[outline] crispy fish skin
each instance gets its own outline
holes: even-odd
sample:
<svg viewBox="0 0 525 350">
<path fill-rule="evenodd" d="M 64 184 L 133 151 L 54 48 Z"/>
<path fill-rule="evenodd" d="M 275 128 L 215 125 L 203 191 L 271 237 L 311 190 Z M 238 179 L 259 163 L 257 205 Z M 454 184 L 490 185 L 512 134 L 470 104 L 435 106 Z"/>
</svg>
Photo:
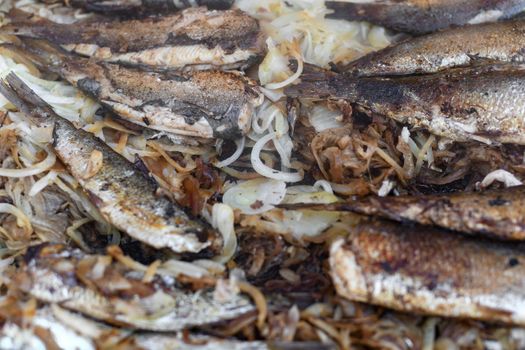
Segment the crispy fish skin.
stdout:
<svg viewBox="0 0 525 350">
<path fill-rule="evenodd" d="M 460 68 L 429 75 L 388 78 L 376 77 L 354 78 L 329 72 L 316 72 L 303 74 L 300 84 L 286 88 L 284 93 L 292 97 L 299 97 L 343 99 L 355 104 L 366 112 L 385 116 L 415 128 L 424 128 L 434 134 L 447 137 L 456 141 L 475 140 L 489 144 L 494 143 L 506 143 L 525 144 L 525 104 L 519 102 L 525 97 L 525 65 L 506 64 L 469 68 Z"/>
<path fill-rule="evenodd" d="M 470 65 L 488 60 L 507 62 L 525 62 L 525 21 L 507 21 L 502 22 L 471 25 L 447 30 L 407 40 L 384 49 L 364 56 L 343 68 L 345 72 L 353 76 L 384 76 L 405 75 L 427 73 L 434 73 L 449 68 Z"/>
<path fill-rule="evenodd" d="M 255 108 L 261 104 L 264 98 L 254 81 L 237 72 L 210 71 L 168 72 L 159 73 L 142 71 L 117 65 L 94 61 L 66 53 L 40 40 L 24 39 L 24 47 L 13 48 L 26 56 L 31 55 L 41 68 L 58 74 L 81 90 L 101 102 L 105 107 L 114 112 L 123 119 L 148 128 L 190 137 L 236 139 L 249 131 Z"/>
<path fill-rule="evenodd" d="M 75 178 L 106 220 L 135 239 L 157 248 L 169 248 L 176 252 L 198 252 L 208 247 L 213 250 L 219 249 L 222 241 L 219 235 L 205 224 L 192 219 L 177 205 L 165 198 L 156 195 L 157 184 L 126 159 L 92 134 L 80 129 L 76 129 L 72 123 L 58 116 L 42 101 L 13 73 L 6 78 L 10 86 L 2 85 L 0 92 L 23 110 L 28 110 L 28 105 L 33 108 L 32 113 L 54 124 L 53 137 L 53 146 L 56 154 Z M 95 173 L 89 174 L 91 155 L 99 153 L 102 157 L 102 163 Z"/>
<path fill-rule="evenodd" d="M 200 6 L 205 6 L 210 9 L 227 10 L 233 5 L 234 0 L 198 0 L 194 1 L 186 0 L 104 0 L 72 0 L 66 3 L 72 6 L 83 8 L 89 11 L 100 12 L 107 14 L 112 13 L 123 14 L 130 13 L 130 11 L 149 14 L 150 13 L 161 13 L 172 12 L 191 7 Z"/>
<path fill-rule="evenodd" d="M 31 16 L 19 11 L 10 11 L 11 23 L 2 27 L 1 33 L 45 39 L 62 46 L 69 51 L 100 60 L 155 70 L 176 69 L 207 69 L 214 68 L 229 69 L 246 67 L 254 63 L 264 50 L 264 40 L 257 21 L 240 10 L 210 11 L 203 7 L 187 9 L 172 15 L 125 20 L 99 20 L 70 24 L 58 24 L 37 16 Z"/>
<path fill-rule="evenodd" d="M 373 2 L 343 1 L 327 1 L 327 7 L 334 10 L 332 17 L 356 21 L 367 21 L 398 31 L 419 35 L 458 25 L 492 22 L 513 17 L 525 10 L 525 2 L 521 0 L 381 0 Z"/>
<path fill-rule="evenodd" d="M 450 317 L 469 318 L 525 326 L 525 254 L 522 248 L 514 244 L 497 242 L 460 236 L 431 228 L 416 226 L 403 226 L 398 224 L 378 221 L 371 223 L 364 223 L 352 230 L 348 238 L 338 240 L 331 245 L 330 264 L 332 277 L 338 294 L 351 300 L 370 303 L 402 311 Z"/>
<path fill-rule="evenodd" d="M 494 238 L 509 240 L 525 240 L 525 186 L 518 186 L 510 188 L 477 192 L 463 192 L 442 194 L 413 196 L 409 195 L 381 197 L 371 196 L 341 203 L 324 204 L 306 204 L 302 207 L 317 210 L 349 211 L 369 216 L 375 216 L 401 222 L 409 221 L 424 225 L 436 226 L 464 233 L 485 235 Z"/>
<path fill-rule="evenodd" d="M 256 309 L 244 295 L 235 295 L 224 301 L 214 299 L 213 290 L 202 290 L 195 292 L 178 287 L 174 281 L 168 283 L 160 277 L 155 277 L 152 282 L 142 282 L 142 275 L 116 262 L 106 263 L 108 256 L 90 255 L 58 245 L 44 245 L 31 248 L 26 257 L 26 264 L 17 276 L 22 290 L 39 300 L 48 303 L 57 303 L 66 308 L 114 325 L 143 330 L 160 331 L 176 331 L 192 327 L 206 325 L 234 318 Z M 96 264 L 102 264 L 102 269 L 98 274 Z"/>
<path fill-rule="evenodd" d="M 498 190 L 493 190 L 473 193 L 465 192 L 446 194 L 420 196 L 370 197 L 348 204 L 356 212 L 368 215 L 374 215 L 398 221 L 411 221 L 426 225 L 434 225 L 461 232 L 474 234 L 478 233 L 501 239 L 518 240 L 525 240 L 525 185 Z"/>
</svg>

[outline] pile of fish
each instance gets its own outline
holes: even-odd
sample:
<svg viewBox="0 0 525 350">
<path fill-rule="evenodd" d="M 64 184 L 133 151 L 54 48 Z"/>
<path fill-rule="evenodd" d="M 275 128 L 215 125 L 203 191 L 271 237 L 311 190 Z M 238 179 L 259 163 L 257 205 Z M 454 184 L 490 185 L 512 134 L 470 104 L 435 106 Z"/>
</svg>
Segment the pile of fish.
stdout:
<svg viewBox="0 0 525 350">
<path fill-rule="evenodd" d="M 193 349 L 313 349 L 332 348 L 312 337 L 309 342 L 276 341 L 264 327 L 264 310 L 252 285 L 207 275 L 184 279 L 159 260 L 172 256 L 203 264 L 222 252 L 226 240 L 217 230 L 164 195 L 139 156 L 133 164 L 93 134 L 62 118 L 13 72 L 0 82 L 0 93 L 37 125 L 53 129 L 52 150 L 104 219 L 140 246 L 139 251 L 113 246 L 89 253 L 67 245 L 51 242 L 29 248 L 10 277 L 16 287 L 0 306 L 0 348 L 27 349 L 44 343 L 44 348 Z M 338 298 L 416 314 L 480 320 L 525 328 L 525 185 L 517 187 L 470 192 L 351 198 L 329 204 L 285 204 L 279 208 L 292 211 L 309 210 L 358 214 L 356 221 L 322 243 L 309 245 L 270 237 L 258 241 L 252 231 L 227 268 L 244 267 L 272 275 L 292 251 L 308 250 L 317 263 L 304 264 L 302 272 L 310 278 L 308 287 L 281 291 L 278 284 L 260 283 L 272 307 L 294 300 L 305 309 L 314 303 L 309 291 L 322 286 L 326 268 Z M 16 9 L 8 13 L 9 23 L 0 28 L 0 33 L 14 39 L 1 47 L 32 62 L 41 71 L 56 75 L 100 103 L 104 111 L 124 125 L 139 132 L 146 130 L 178 143 L 195 142 L 208 145 L 219 139 L 234 141 L 249 134 L 252 116 L 265 99 L 259 85 L 244 72 L 263 58 L 266 42 L 258 21 L 238 9 L 230 9 L 234 1 L 72 0 L 66 4 L 101 13 L 78 24 L 60 24 Z M 371 2 L 327 1 L 336 18 L 371 21 L 391 29 L 417 35 L 330 71 L 307 64 L 299 80 L 283 90 L 287 99 L 342 102 L 352 106 L 352 112 L 391 119 L 414 130 L 421 130 L 459 142 L 473 142 L 494 146 L 505 144 L 525 145 L 525 22 L 513 17 L 525 10 L 525 1 L 408 0 Z M 238 334 L 246 323 L 258 322 L 258 334 L 246 331 L 241 338 L 222 339 Z M 141 264 L 129 256 L 153 255 L 152 264 Z M 246 251 L 264 258 L 243 264 Z M 19 299 L 37 300 L 28 317 L 27 305 Z M 267 253 L 281 244 L 285 253 Z"/>
</svg>

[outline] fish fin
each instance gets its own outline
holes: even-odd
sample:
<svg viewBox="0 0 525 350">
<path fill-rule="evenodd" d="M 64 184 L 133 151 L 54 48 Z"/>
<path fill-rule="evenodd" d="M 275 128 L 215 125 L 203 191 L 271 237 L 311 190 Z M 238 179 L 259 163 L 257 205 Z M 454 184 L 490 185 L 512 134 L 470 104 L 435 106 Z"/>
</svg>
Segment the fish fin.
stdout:
<svg viewBox="0 0 525 350">
<path fill-rule="evenodd" d="M 24 113 L 25 114 L 30 114 L 31 112 L 30 108 L 29 107 L 26 102 L 21 99 L 15 91 L 4 79 L 0 80 L 0 94 L 2 95 L 20 111 Z"/>
<path fill-rule="evenodd" d="M 55 113 L 51 106 L 40 97 L 19 77 L 14 73 L 12 72 L 7 75 L 5 79 L 8 83 L 11 89 L 17 96 L 17 104 L 20 101 L 24 102 L 25 100 L 25 105 L 29 104 L 39 108 L 51 115 L 55 115 Z M 15 104 L 18 108 L 19 106 Z"/>
<path fill-rule="evenodd" d="M 18 45 L 14 44 L 0 44 L 0 47 L 3 47 L 7 49 L 23 55 L 27 57 L 42 70 L 50 71 L 56 73 L 58 73 L 60 66 L 67 60 L 70 55 L 69 53 L 56 45 L 46 40 L 40 39 L 35 39 L 27 37 L 21 37 L 20 40 L 21 44 Z"/>
</svg>

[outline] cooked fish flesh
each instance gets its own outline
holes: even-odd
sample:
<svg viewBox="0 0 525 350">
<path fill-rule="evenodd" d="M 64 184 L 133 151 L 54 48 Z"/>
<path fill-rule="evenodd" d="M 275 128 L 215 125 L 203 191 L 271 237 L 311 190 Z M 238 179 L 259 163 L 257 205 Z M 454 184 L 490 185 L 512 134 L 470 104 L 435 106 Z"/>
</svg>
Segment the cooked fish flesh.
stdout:
<svg viewBox="0 0 525 350">
<path fill-rule="evenodd" d="M 125 20 L 111 20 L 101 19 L 70 24 L 58 24 L 43 18 L 18 11 L 11 11 L 9 15 L 11 22 L 0 29 L 1 33 L 45 39 L 63 47 L 69 51 L 100 60 L 155 70 L 176 69 L 207 69 L 214 68 L 229 69 L 246 67 L 254 63 L 264 50 L 264 40 L 257 21 L 240 10 L 212 11 L 202 8 L 192 8 L 167 16 Z"/>
<path fill-rule="evenodd" d="M 432 133 L 458 141 L 477 140 L 488 144 L 495 143 L 506 143 L 525 144 L 525 104 L 521 103 L 525 95 L 525 66 L 517 64 L 502 64 L 481 67 L 454 69 L 430 75 L 389 78 L 376 77 L 354 78 L 329 72 L 316 71 L 303 74 L 298 85 L 288 87 L 284 92 L 290 97 L 301 97 L 343 99 L 356 104 L 358 108 L 369 113 L 382 115 L 413 127 L 426 129 Z"/>
<path fill-rule="evenodd" d="M 89 11 L 101 12 L 105 14 L 112 13 L 132 14 L 141 13 L 164 14 L 167 12 L 173 12 L 182 9 L 197 6 L 205 6 L 210 9 L 218 9 L 222 10 L 229 9 L 235 0 L 71 0 L 65 3 L 72 6 L 83 8 Z"/>
<path fill-rule="evenodd" d="M 459 25 L 491 22 L 509 18 L 518 14 L 525 10 L 525 2 L 521 0 L 385 0 L 371 1 L 343 0 L 341 1 L 327 1 L 327 7 L 334 11 L 331 17 L 356 21 L 368 21 L 398 31 L 416 34 L 422 34 L 436 31 L 441 29 Z"/>
<path fill-rule="evenodd" d="M 330 254 L 330 265 L 332 277 L 338 294 L 351 300 L 370 303 L 402 311 L 451 317 L 471 318 L 495 322 L 501 322 L 525 326 L 525 254 L 522 247 L 513 243 L 504 243 L 466 237 L 441 231 L 430 227 L 408 226 L 378 221 L 373 223 L 364 223 L 353 229 L 347 239 L 341 239 L 333 243 Z"/>
<path fill-rule="evenodd" d="M 156 195 L 157 185 L 147 175 L 92 134 L 80 129 L 76 129 L 72 123 L 56 115 L 47 104 L 36 95 L 16 75 L 12 73 L 6 77 L 9 84 L 0 84 L 0 92 L 20 110 L 54 125 L 53 134 L 53 146 L 57 155 L 77 181 L 106 220 L 135 239 L 157 248 L 169 248 L 176 252 L 198 252 L 207 247 L 217 251 L 222 243 L 219 235 L 205 224 L 191 218 L 177 205 L 165 198 Z"/>
<path fill-rule="evenodd" d="M 6 298 L 0 306 L 3 311 L 0 317 L 2 321 L 0 331 L 0 348 L 14 350 L 40 349 L 67 350 L 75 349 L 84 350 L 107 349 L 109 344 L 116 346 L 120 349 L 137 349 L 145 350 L 149 349 L 180 350 L 245 350 L 267 350 L 268 346 L 263 342 L 256 341 L 252 342 L 220 339 L 200 334 L 182 333 L 161 334 L 157 333 L 138 333 L 134 334 L 127 329 L 112 327 L 100 322 L 87 318 L 80 314 L 65 309 L 56 304 L 38 307 L 34 313 L 29 314 L 15 298 Z"/>
<path fill-rule="evenodd" d="M 78 250 L 72 250 L 60 245 L 41 245 L 31 249 L 26 257 L 26 265 L 16 278 L 22 290 L 39 300 L 49 303 L 57 303 L 65 308 L 79 312 L 88 316 L 114 325 L 137 329 L 157 331 L 175 331 L 193 327 L 207 325 L 234 318 L 255 310 L 249 299 L 241 294 L 232 295 L 228 300 L 217 300 L 214 296 L 213 289 L 204 289 L 196 292 L 179 287 L 177 281 L 168 276 L 153 278 L 152 282 L 143 282 L 144 273 L 133 270 L 118 262 L 112 261 L 109 256 L 97 255 L 87 255 Z"/>
<path fill-rule="evenodd" d="M 81 90 L 99 101 L 104 106 L 123 119 L 148 128 L 180 135 L 203 138 L 237 139 L 249 131 L 255 108 L 261 104 L 264 98 L 253 81 L 236 72 L 210 71 L 170 72 L 145 72 L 132 68 L 128 68 L 117 65 L 98 62 L 66 53 L 43 41 L 35 40 L 25 40 L 25 49 L 21 47 L 15 48 L 28 57 L 33 57 L 40 67 L 58 74 Z"/>
<path fill-rule="evenodd" d="M 306 204 L 301 206 L 313 210 L 351 211 L 361 214 L 381 217 L 402 222 L 410 221 L 425 225 L 437 226 L 465 233 L 486 235 L 501 239 L 518 240 L 525 240 L 525 186 L 518 186 L 505 189 L 489 190 L 478 192 L 464 192 L 428 195 L 411 195 L 380 197 L 371 196 L 341 203 L 323 204 Z"/>
<path fill-rule="evenodd" d="M 348 65 L 344 70 L 349 74 L 355 76 L 382 76 L 405 75 L 437 72 L 448 68 L 475 64 L 488 61 L 521 62 L 525 61 L 525 36 L 518 33 L 525 33 L 525 21 L 508 21 L 502 22 L 473 25 L 450 29 L 407 40 L 384 49 L 364 56 Z"/>
</svg>

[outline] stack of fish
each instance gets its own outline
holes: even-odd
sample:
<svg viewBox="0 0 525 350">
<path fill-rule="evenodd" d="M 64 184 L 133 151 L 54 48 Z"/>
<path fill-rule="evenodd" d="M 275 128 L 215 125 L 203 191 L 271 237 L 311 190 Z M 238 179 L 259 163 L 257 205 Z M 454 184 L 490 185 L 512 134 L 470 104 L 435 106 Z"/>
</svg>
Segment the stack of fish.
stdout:
<svg viewBox="0 0 525 350">
<path fill-rule="evenodd" d="M 248 132 L 255 108 L 262 103 L 263 97 L 254 81 L 246 77 L 242 71 L 258 61 L 264 50 L 264 39 L 257 21 L 239 10 L 212 10 L 205 7 L 191 8 L 190 3 L 174 1 L 138 3 L 126 7 L 88 1 L 73 3 L 94 10 L 134 13 L 138 18 L 97 17 L 79 25 L 58 24 L 14 9 L 8 15 L 10 23 L 2 27 L 2 33 L 16 35 L 17 41 L 2 44 L 4 48 L 22 54 L 44 71 L 56 74 L 96 100 L 118 119 L 140 128 L 152 129 L 179 142 L 189 138 L 205 143 L 218 138 L 237 139 Z M 97 137 L 59 116 L 16 75 L 12 73 L 1 83 L 0 92 L 37 124 L 53 127 L 53 150 L 107 221 L 136 240 L 158 249 L 166 248 L 176 253 L 198 253 L 205 250 L 208 255 L 221 253 L 223 238 L 204 221 L 190 216 L 174 202 L 157 193 L 158 186 L 146 169 L 130 162 Z M 117 263 L 114 267 L 102 256 L 90 256 L 63 246 L 44 245 L 29 253 L 24 275 L 18 275 L 26 291 L 40 301 L 56 303 L 111 324 L 145 330 L 175 331 L 233 318 L 254 311 L 249 299 L 239 294 L 218 302 L 208 287 L 196 293 L 189 289 L 180 289 L 170 280 L 155 279 L 147 282 L 133 276 L 132 271 Z M 94 280 L 90 282 L 78 273 L 83 261 L 94 266 L 98 258 L 107 261 L 97 278 L 111 278 L 93 289 Z M 233 1 L 200 1 L 213 8 L 229 8 Z M 164 312 L 163 307 L 173 312 L 148 322 L 152 312 Z M 132 314 L 119 314 L 117 304 L 132 302 L 124 308 Z M 145 14 L 170 9 L 167 15 L 159 17 Z M 136 305 L 127 297 L 140 294 L 142 300 Z M 4 338 L 1 346 L 17 347 Z M 56 269 L 57 264 L 68 265 L 70 270 Z M 254 344 L 252 348 L 260 348 L 262 344 Z M 190 7 L 181 12 L 179 7 Z"/>
<path fill-rule="evenodd" d="M 17 40 L 2 46 L 27 57 L 42 70 L 54 73 L 101 103 L 104 108 L 124 122 L 155 131 L 181 142 L 190 137 L 204 143 L 217 138 L 235 140 L 248 133 L 252 114 L 264 99 L 256 83 L 241 72 L 256 62 L 264 52 L 264 40 L 257 21 L 239 10 L 228 10 L 233 1 L 196 1 L 209 7 L 182 9 L 195 1 L 151 0 L 108 1 L 72 0 L 71 5 L 120 16 L 133 12 L 133 18 L 95 17 L 81 24 L 59 24 L 17 11 L 9 13 L 10 23 L 1 28 L 2 33 L 17 36 Z M 399 31 L 424 34 L 363 57 L 336 72 L 307 65 L 299 83 L 284 90 L 288 98 L 346 100 L 363 113 L 388 117 L 414 128 L 421 128 L 459 142 L 476 140 L 487 144 L 510 143 L 525 145 L 525 22 L 515 20 L 492 22 L 510 17 L 525 9 L 524 1 L 438 1 L 442 6 L 433 6 L 434 1 L 331 2 L 339 17 L 370 20 Z M 337 293 L 344 298 L 409 312 L 485 320 L 525 326 L 525 211 L 524 186 L 483 192 L 420 196 L 370 197 L 324 205 L 295 204 L 288 209 L 313 209 L 356 212 L 364 216 L 356 227 L 348 227 L 348 236 L 331 243 L 329 265 Z M 221 299 L 205 288 L 190 288 L 192 280 L 182 282 L 126 259 L 127 253 L 113 247 L 108 256 L 89 254 L 56 243 L 30 248 L 16 279 L 20 290 L 49 305 L 39 310 L 33 321 L 48 325 L 85 314 L 97 321 L 89 320 L 90 332 L 125 339 L 120 327 L 143 331 L 175 332 L 253 313 L 255 308 L 244 295 L 233 293 Z M 0 84 L 0 93 L 37 123 L 53 127 L 53 150 L 109 224 L 148 246 L 191 256 L 219 254 L 224 242 L 218 232 L 157 193 L 157 186 L 146 171 L 125 159 L 101 140 L 60 117 L 13 73 Z M 143 334 L 136 336 L 137 347 L 179 346 L 180 337 Z M 229 342 L 206 337 L 212 347 L 265 349 L 267 344 Z M 5 322 L 3 334 L 22 332 L 14 322 Z M 13 320 L 22 311 L 11 306 Z M 468 6 L 452 16 L 458 6 Z M 147 16 L 160 11 L 164 16 Z"/>
<path fill-rule="evenodd" d="M 334 72 L 312 67 L 302 76 L 299 84 L 287 88 L 286 95 L 293 97 L 350 101 L 360 112 L 390 118 L 416 129 L 425 129 L 432 133 L 460 142 L 476 140 L 488 144 L 511 143 L 525 145 L 525 110 L 522 102 L 525 96 L 525 21 L 517 20 L 483 23 L 477 23 L 495 14 L 497 19 L 510 17 L 524 10 L 525 1 L 434 1 L 402 1 L 385 4 L 331 2 L 338 17 L 371 20 L 391 28 L 416 34 L 431 33 L 412 38 L 365 56 Z M 463 317 L 525 325 L 525 277 L 523 247 L 525 236 L 524 185 L 501 190 L 451 194 L 387 197 L 369 197 L 330 205 L 297 205 L 289 207 L 354 212 L 371 217 L 353 230 L 346 240 L 338 240 L 331 247 L 330 262 L 332 276 L 338 293 L 347 298 L 405 311 L 453 317 Z M 457 23 L 464 26 L 446 28 Z"/>
</svg>

